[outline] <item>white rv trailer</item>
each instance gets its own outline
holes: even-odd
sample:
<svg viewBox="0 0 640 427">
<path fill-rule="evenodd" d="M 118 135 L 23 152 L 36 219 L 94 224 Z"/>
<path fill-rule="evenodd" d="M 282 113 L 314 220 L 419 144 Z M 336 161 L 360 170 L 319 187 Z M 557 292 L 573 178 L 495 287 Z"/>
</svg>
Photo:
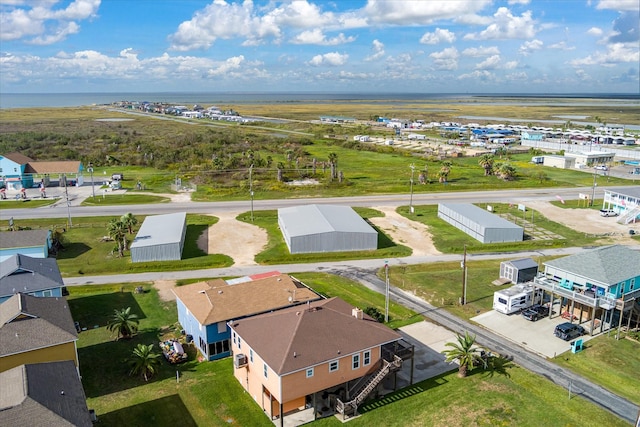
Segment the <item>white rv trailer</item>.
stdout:
<svg viewBox="0 0 640 427">
<path fill-rule="evenodd" d="M 518 284 L 506 289 L 501 290 L 494 292 L 493 309 L 504 314 L 509 314 L 517 312 L 536 303 L 541 303 L 542 295 L 542 291 L 535 292 L 533 285 L 529 284 Z"/>
</svg>

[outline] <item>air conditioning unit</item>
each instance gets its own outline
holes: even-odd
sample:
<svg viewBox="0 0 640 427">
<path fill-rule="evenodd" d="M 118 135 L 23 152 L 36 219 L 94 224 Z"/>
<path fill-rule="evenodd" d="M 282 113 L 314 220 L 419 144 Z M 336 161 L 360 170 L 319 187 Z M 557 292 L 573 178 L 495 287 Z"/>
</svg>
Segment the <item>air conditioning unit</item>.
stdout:
<svg viewBox="0 0 640 427">
<path fill-rule="evenodd" d="M 234 358 L 234 365 L 236 369 L 239 368 L 243 367 L 247 365 L 247 359 L 246 355 L 242 354 L 236 354 Z"/>
</svg>

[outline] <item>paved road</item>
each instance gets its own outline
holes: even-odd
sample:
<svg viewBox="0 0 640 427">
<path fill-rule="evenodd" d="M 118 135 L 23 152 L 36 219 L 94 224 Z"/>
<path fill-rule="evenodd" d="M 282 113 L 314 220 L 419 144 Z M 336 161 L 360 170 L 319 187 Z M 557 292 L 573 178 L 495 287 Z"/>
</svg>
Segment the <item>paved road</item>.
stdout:
<svg viewBox="0 0 640 427">
<path fill-rule="evenodd" d="M 250 200 L 244 201 L 208 202 L 179 202 L 160 204 L 96 206 L 72 206 L 68 208 L 64 202 L 39 208 L 15 209 L 0 209 L 0 219 L 6 219 L 10 217 L 26 219 L 53 218 L 96 216 L 119 216 L 124 212 L 130 212 L 137 215 L 160 214 L 179 212 L 206 214 L 214 214 L 218 212 L 245 212 L 251 209 Z M 413 205 L 430 205 L 442 202 L 455 203 L 521 203 L 525 204 L 530 201 L 547 200 L 556 200 L 557 195 L 567 200 L 576 199 L 580 193 L 591 193 L 592 187 L 574 187 L 572 188 L 528 189 L 438 193 L 421 193 L 417 190 L 413 195 Z M 409 194 L 367 196 L 268 200 L 254 200 L 254 210 L 268 210 L 305 204 L 333 204 L 364 207 L 381 206 L 409 206 Z M 603 187 L 596 187 L 596 198 L 601 198 Z M 71 192 L 78 190 L 87 191 L 86 185 L 78 189 L 72 189 Z M 612 189 L 620 189 L 625 187 L 606 187 Z"/>
<path fill-rule="evenodd" d="M 425 316 L 435 322 L 457 333 L 463 333 L 467 331 L 475 335 L 479 344 L 505 356 L 512 357 L 514 362 L 523 367 L 546 378 L 567 390 L 571 387 L 573 395 L 579 395 L 589 401 L 611 412 L 622 419 L 633 424 L 637 419 L 640 408 L 631 402 L 614 394 L 607 390 L 574 373 L 522 348 L 518 344 L 485 329 L 458 318 L 444 310 L 435 307 L 424 301 L 396 288 L 390 287 L 390 294 L 391 299 Z M 358 281 L 371 289 L 381 293 L 385 293 L 385 283 L 381 280 L 370 270 L 352 268 L 331 271 L 334 273 Z"/>
</svg>

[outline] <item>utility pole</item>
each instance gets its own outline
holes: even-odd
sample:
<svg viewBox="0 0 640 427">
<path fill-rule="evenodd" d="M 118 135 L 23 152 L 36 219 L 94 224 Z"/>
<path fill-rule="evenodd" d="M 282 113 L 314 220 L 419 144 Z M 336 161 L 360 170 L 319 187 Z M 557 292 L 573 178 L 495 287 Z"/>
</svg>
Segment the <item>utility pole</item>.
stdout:
<svg viewBox="0 0 640 427">
<path fill-rule="evenodd" d="M 92 194 L 92 198 L 95 198 L 94 183 L 93 174 L 94 170 L 91 162 L 89 162 L 88 167 L 88 171 L 89 171 L 91 176 Z"/>
<path fill-rule="evenodd" d="M 414 213 L 413 200 L 413 192 L 414 178 L 415 166 L 416 165 L 412 164 L 410 166 L 411 170 L 410 189 L 410 213 L 412 214 Z"/>
<path fill-rule="evenodd" d="M 389 292 L 390 288 L 389 277 L 389 268 L 388 261 L 385 261 L 385 281 L 386 285 L 385 290 L 385 323 L 387 323 L 389 318 L 388 314 L 389 310 Z"/>
<path fill-rule="evenodd" d="M 68 192 L 68 188 L 66 175 L 63 175 L 63 181 L 65 189 L 65 195 L 68 213 L 68 225 L 71 229 L 72 225 L 72 221 L 70 211 L 70 204 Z"/>
<path fill-rule="evenodd" d="M 467 280 L 467 272 L 466 255 L 467 257 L 466 243 L 464 246 L 463 259 L 461 263 L 461 266 L 463 270 L 462 283 L 462 290 L 461 305 L 465 305 L 466 303 Z"/>
<path fill-rule="evenodd" d="M 253 204 L 254 200 L 254 194 L 252 186 L 252 175 L 253 165 L 252 163 L 249 169 L 249 177 L 250 191 L 251 211 L 251 220 L 253 223 L 254 219 L 254 208 Z"/>
<path fill-rule="evenodd" d="M 592 190 L 592 194 L 589 206 L 593 206 L 595 195 L 595 189 L 597 185 L 596 178 L 597 180 L 597 169 L 594 169 L 593 181 Z"/>
</svg>

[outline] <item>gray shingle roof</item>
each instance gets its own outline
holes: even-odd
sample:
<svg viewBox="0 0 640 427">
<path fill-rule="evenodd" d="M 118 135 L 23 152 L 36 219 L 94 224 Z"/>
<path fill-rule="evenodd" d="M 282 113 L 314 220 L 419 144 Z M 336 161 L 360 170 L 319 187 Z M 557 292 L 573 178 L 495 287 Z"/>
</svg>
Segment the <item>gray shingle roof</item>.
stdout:
<svg viewBox="0 0 640 427">
<path fill-rule="evenodd" d="M 324 205 L 305 205 L 278 209 L 278 216 L 284 221 L 289 236 L 293 237 L 297 236 L 310 235 L 337 231 L 340 232 L 367 233 L 376 234 L 378 233 L 359 215 L 350 206 Z"/>
<path fill-rule="evenodd" d="M 19 366 L 0 373 L 0 417 L 3 425 L 21 426 L 46 426 L 50 427 L 65 426 L 72 426 L 87 427 L 92 425 L 90 414 L 87 407 L 85 394 L 73 361 L 54 362 L 24 365 Z"/>
<path fill-rule="evenodd" d="M 2 232 L 0 235 L 0 248 L 4 249 L 11 248 L 19 248 L 39 246 L 43 246 L 47 243 L 47 238 L 50 232 L 49 230 L 18 230 L 20 231 Z"/>
<path fill-rule="evenodd" d="M 402 335 L 365 315 L 363 319 L 358 319 L 352 315 L 353 306 L 338 298 L 331 298 L 288 309 L 251 317 L 234 322 L 232 327 L 255 352 L 278 374 L 282 375 L 342 357 L 346 355 L 399 340 Z"/>
<path fill-rule="evenodd" d="M 3 302 L 0 306 L 0 357 L 75 341 L 77 340 L 77 332 L 67 302 L 65 298 L 41 297 L 34 297 L 26 294 L 18 293 Z"/>
<path fill-rule="evenodd" d="M 5 260 L 0 263 L 0 297 L 2 297 L 20 292 L 29 293 L 38 291 L 63 287 L 64 285 L 56 259 L 51 258 L 34 258 L 20 254 L 16 254 Z"/>
<path fill-rule="evenodd" d="M 505 262 L 520 270 L 525 269 L 538 267 L 538 265 L 536 261 L 531 258 L 522 258 L 524 259 L 520 259 L 505 261 Z"/>
<path fill-rule="evenodd" d="M 634 250 L 622 245 L 611 245 L 553 260 L 543 263 L 546 265 L 579 275 L 604 284 L 613 285 L 634 277 L 640 276 L 640 251 Z"/>
</svg>

